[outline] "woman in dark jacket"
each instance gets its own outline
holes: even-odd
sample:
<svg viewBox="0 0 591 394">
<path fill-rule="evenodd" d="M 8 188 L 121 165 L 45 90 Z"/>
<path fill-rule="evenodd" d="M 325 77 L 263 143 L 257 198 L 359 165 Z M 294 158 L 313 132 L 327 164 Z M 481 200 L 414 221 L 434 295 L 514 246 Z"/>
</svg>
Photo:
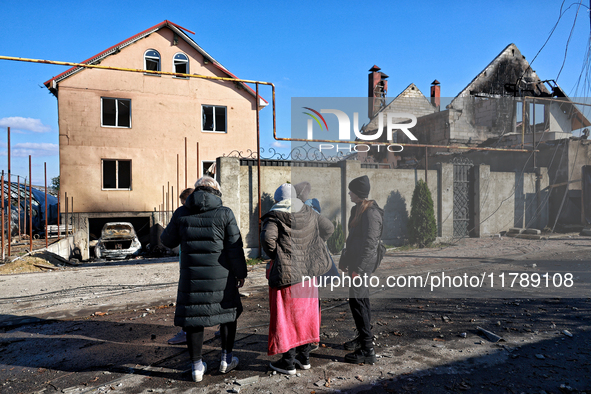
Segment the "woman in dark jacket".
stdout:
<svg viewBox="0 0 591 394">
<path fill-rule="evenodd" d="M 180 273 L 174 324 L 183 327 L 187 335 L 187 342 L 192 365 L 192 375 L 195 382 L 201 381 L 207 368 L 206 362 L 202 362 L 202 349 L 204 328 L 221 324 L 222 358 L 219 369 L 224 374 L 238 366 L 238 358 L 232 356 L 238 316 L 243 312 L 238 288 L 242 286 L 247 275 L 242 239 L 232 210 L 222 205 L 221 195 L 217 181 L 209 177 L 202 177 L 196 183 L 194 192 L 190 195 L 185 204 L 177 209 L 161 237 L 163 244 L 171 249 L 181 244 Z"/>
<path fill-rule="evenodd" d="M 374 271 L 377 258 L 377 251 L 381 236 L 383 217 L 383 211 L 374 200 L 367 200 L 370 189 L 370 185 L 368 176 L 362 176 L 351 181 L 348 186 L 351 201 L 356 204 L 351 211 L 348 226 L 349 233 L 346 242 L 346 249 L 345 256 L 341 256 L 340 267 L 343 271 L 348 271 L 352 278 L 366 274 L 371 275 Z M 373 364 L 377 361 L 373 345 L 373 335 L 371 331 L 371 314 L 369 298 L 369 288 L 362 286 L 350 286 L 349 303 L 358 333 L 356 338 L 344 344 L 345 349 L 355 351 L 345 356 L 345 361 L 356 364 L 363 363 Z"/>
<path fill-rule="evenodd" d="M 332 223 L 296 198 L 296 190 L 292 184 L 283 184 L 276 191 L 274 197 L 276 203 L 263 218 L 263 227 L 261 235 L 261 241 L 264 251 L 273 260 L 268 274 L 269 286 L 270 319 L 268 345 L 268 355 L 283 353 L 282 358 L 270 364 L 272 369 L 281 373 L 292 375 L 296 373 L 295 365 L 303 369 L 311 368 L 309 360 L 310 344 L 319 341 L 319 315 L 318 288 L 313 286 L 308 280 L 302 283 L 304 275 L 311 278 L 326 273 L 330 267 L 330 260 L 324 241 L 335 231 Z"/>
</svg>

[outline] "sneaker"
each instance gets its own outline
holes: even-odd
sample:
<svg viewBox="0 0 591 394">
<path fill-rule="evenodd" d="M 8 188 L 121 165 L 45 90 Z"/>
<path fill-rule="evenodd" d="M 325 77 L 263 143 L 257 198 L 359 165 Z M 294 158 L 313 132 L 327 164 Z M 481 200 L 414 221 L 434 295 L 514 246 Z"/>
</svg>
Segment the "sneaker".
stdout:
<svg viewBox="0 0 591 394">
<path fill-rule="evenodd" d="M 361 348 L 361 344 L 359 340 L 359 336 L 358 336 L 353 339 L 344 343 L 343 346 L 345 350 L 354 351 L 355 351 Z"/>
<path fill-rule="evenodd" d="M 311 368 L 311 363 L 310 365 L 309 357 L 307 357 L 300 353 L 301 354 L 296 355 L 295 360 L 295 365 L 302 369 L 303 370 L 307 370 Z"/>
<path fill-rule="evenodd" d="M 221 361 L 219 368 L 219 372 L 223 374 L 227 373 L 234 369 L 238 366 L 240 360 L 236 357 L 232 357 L 232 360 L 230 364 L 229 364 L 224 360 Z"/>
<path fill-rule="evenodd" d="M 184 330 L 180 330 L 175 336 L 168 340 L 168 344 L 170 345 L 174 345 L 183 344 L 187 342 L 186 336 L 186 332 Z"/>
<path fill-rule="evenodd" d="M 377 360 L 375 352 L 373 348 L 365 349 L 360 348 L 355 351 L 351 353 L 345 355 L 345 361 L 349 363 L 358 364 L 364 363 L 365 364 L 371 364 L 371 365 L 375 364 Z"/>
<path fill-rule="evenodd" d="M 281 373 L 289 375 L 294 375 L 296 374 L 296 370 L 294 365 L 290 363 L 289 363 L 283 358 L 282 358 L 277 361 L 272 363 L 270 363 L 270 367 L 274 370 Z"/>
<path fill-rule="evenodd" d="M 204 362 L 202 362 L 203 368 L 203 370 L 199 371 L 195 369 L 193 365 L 192 366 L 192 378 L 194 382 L 200 382 L 203 380 L 203 376 L 207 370 L 207 364 Z"/>
</svg>

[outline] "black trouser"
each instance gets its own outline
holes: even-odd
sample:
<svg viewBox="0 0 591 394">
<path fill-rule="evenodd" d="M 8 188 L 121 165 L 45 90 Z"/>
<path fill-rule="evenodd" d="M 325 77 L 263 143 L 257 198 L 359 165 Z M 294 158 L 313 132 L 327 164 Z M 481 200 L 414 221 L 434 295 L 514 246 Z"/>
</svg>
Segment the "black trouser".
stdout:
<svg viewBox="0 0 591 394">
<path fill-rule="evenodd" d="M 311 344 L 306 344 L 291 349 L 284 353 L 282 357 L 291 365 L 293 366 L 296 355 L 300 353 L 305 357 L 309 357 L 310 352 L 311 348 Z"/>
<path fill-rule="evenodd" d="M 373 336 L 371 330 L 371 313 L 369 295 L 369 288 L 365 287 L 357 287 L 351 286 L 349 293 L 349 303 L 351 311 L 359 336 L 359 340 L 363 349 L 368 349 L 373 347 Z"/>
<path fill-rule="evenodd" d="M 191 361 L 195 362 L 200 360 L 202 357 L 202 347 L 203 343 L 204 327 L 185 327 L 184 330 L 187 335 L 187 344 Z M 237 321 L 227 323 L 220 324 L 221 344 L 222 350 L 224 350 L 228 353 L 232 352 L 234 344 L 237 327 Z"/>
</svg>

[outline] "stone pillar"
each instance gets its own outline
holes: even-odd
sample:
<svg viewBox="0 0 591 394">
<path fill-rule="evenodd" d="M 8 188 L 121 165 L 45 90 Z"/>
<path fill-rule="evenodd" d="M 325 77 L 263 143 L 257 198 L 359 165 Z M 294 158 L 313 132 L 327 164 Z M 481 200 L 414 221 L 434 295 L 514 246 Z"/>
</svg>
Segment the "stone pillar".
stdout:
<svg viewBox="0 0 591 394">
<path fill-rule="evenodd" d="M 548 225 L 549 221 L 549 196 L 550 190 L 548 189 L 549 183 L 548 168 L 544 167 L 536 168 L 536 205 L 538 216 L 536 226 L 537 229 L 542 230 Z"/>
<path fill-rule="evenodd" d="M 218 157 L 216 161 L 217 172 L 216 176 L 221 188 L 224 206 L 231 208 L 236 219 L 238 227 L 240 228 L 241 217 L 240 182 L 240 161 L 238 158 L 228 157 Z"/>
<path fill-rule="evenodd" d="M 437 163 L 438 180 L 437 197 L 437 212 L 438 234 L 440 237 L 447 238 L 453 238 L 453 164 L 449 163 Z"/>
<path fill-rule="evenodd" d="M 490 174 L 490 165 L 481 164 L 474 167 L 474 194 L 473 198 L 474 208 L 474 228 L 473 232 L 475 237 L 481 237 L 484 233 L 481 221 L 486 218 L 482 214 L 483 209 L 482 204 L 488 185 Z"/>
</svg>

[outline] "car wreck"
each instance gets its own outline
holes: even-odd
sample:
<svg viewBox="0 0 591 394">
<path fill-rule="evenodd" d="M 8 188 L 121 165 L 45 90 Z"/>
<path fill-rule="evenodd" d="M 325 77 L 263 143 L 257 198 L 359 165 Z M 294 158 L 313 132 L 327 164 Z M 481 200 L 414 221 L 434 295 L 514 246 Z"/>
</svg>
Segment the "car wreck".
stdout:
<svg viewBox="0 0 591 394">
<path fill-rule="evenodd" d="M 101 236 L 94 248 L 96 259 L 124 259 L 129 257 L 138 255 L 141 249 L 141 244 L 137 236 L 134 228 L 132 224 L 128 222 L 110 222 L 105 224 L 101 232 Z"/>
</svg>

